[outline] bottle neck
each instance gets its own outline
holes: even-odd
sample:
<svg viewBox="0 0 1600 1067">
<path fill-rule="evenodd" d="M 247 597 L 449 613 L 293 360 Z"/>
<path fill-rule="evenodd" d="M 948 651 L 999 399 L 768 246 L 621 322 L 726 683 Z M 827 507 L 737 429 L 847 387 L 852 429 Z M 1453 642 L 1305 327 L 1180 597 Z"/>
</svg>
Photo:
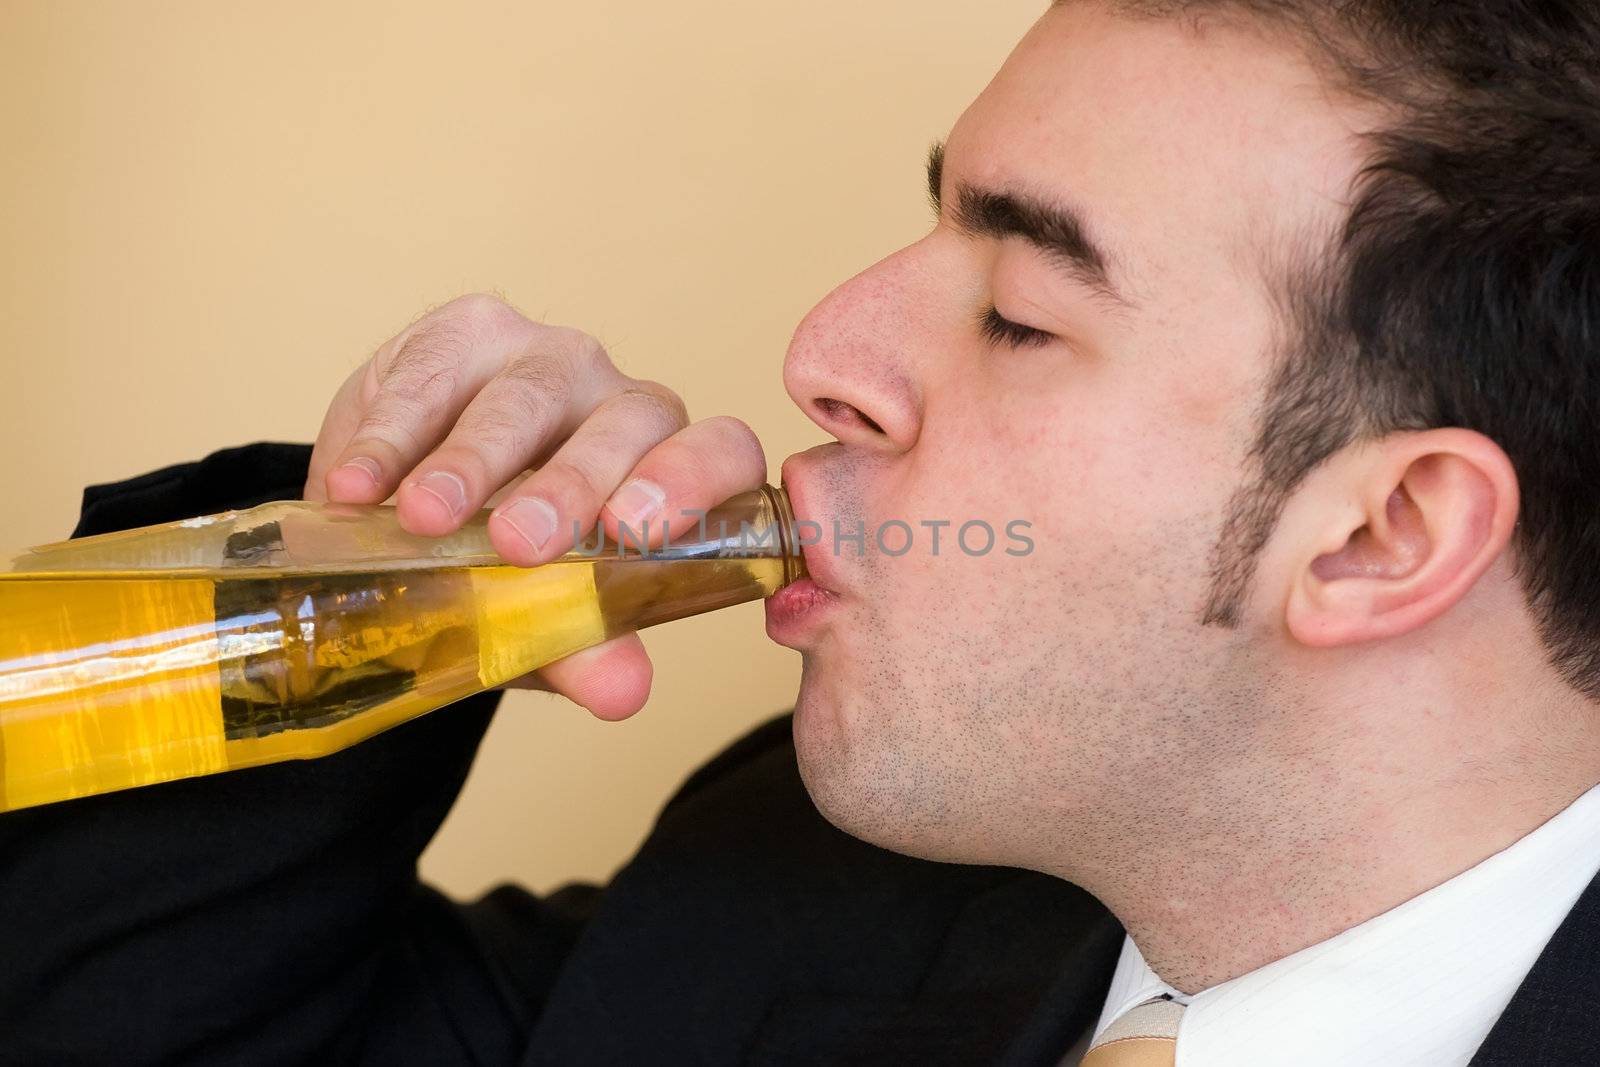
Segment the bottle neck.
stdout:
<svg viewBox="0 0 1600 1067">
<path fill-rule="evenodd" d="M 784 570 L 781 588 L 808 576 L 806 564 L 791 502 L 786 487 L 781 484 L 777 487 L 765 484 L 760 491 L 772 511 L 778 539 L 778 543 L 784 562 Z"/>
</svg>

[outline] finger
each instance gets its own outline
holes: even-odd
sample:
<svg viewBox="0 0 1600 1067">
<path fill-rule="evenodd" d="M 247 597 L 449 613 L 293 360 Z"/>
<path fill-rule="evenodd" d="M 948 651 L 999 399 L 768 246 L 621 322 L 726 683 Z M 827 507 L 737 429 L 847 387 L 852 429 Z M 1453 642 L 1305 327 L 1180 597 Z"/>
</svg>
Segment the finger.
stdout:
<svg viewBox="0 0 1600 1067">
<path fill-rule="evenodd" d="M 695 422 L 658 445 L 640 460 L 625 482 L 608 499 L 600 515 L 607 535 L 615 544 L 638 543 L 648 531 L 648 544 L 662 544 L 673 530 L 680 536 L 697 525 L 703 512 L 737 494 L 760 486 L 766 478 L 766 464 L 761 445 L 747 424 L 727 415 Z"/>
<path fill-rule="evenodd" d="M 444 438 L 464 409 L 514 352 L 526 345 L 538 328 L 497 298 L 475 295 L 459 298 L 418 321 L 380 349 L 359 374 L 353 397 L 342 397 L 338 412 L 330 410 L 328 422 L 329 451 L 333 455 L 326 478 L 327 490 L 332 499 L 373 504 L 387 498 L 416 464 Z"/>
<path fill-rule="evenodd" d="M 396 499 L 400 522 L 411 532 L 432 537 L 452 532 L 508 481 L 560 446 L 608 397 L 623 390 L 629 381 L 614 367 L 597 341 L 577 330 L 542 326 L 529 338 L 525 347 L 479 390 L 442 443 L 405 478 Z"/>
<path fill-rule="evenodd" d="M 558 693 L 550 681 L 546 679 L 544 672 L 545 668 L 540 668 L 505 683 L 497 688 Z M 642 647 L 642 642 L 637 641 L 637 634 L 630 633 L 621 635 L 593 647 L 595 649 L 630 646 L 637 643 Z M 584 652 L 593 650 L 581 650 L 571 656 L 579 656 Z"/>
<path fill-rule="evenodd" d="M 307 477 L 302 496 L 304 500 L 319 501 L 328 499 L 328 478 L 335 459 L 345 447 L 359 420 L 360 411 L 358 397 L 360 380 L 367 370 L 364 362 L 343 383 L 326 411 L 311 454 Z M 343 477 L 348 478 L 350 473 L 344 472 Z"/>
<path fill-rule="evenodd" d="M 577 537 L 594 526 L 602 506 L 645 454 L 684 428 L 688 418 L 681 399 L 669 390 L 653 382 L 637 382 L 601 403 L 542 467 L 527 478 L 498 503 L 487 525 L 492 543 L 505 559 L 524 566 L 546 561 L 571 549 Z"/>
<path fill-rule="evenodd" d="M 629 717 L 642 709 L 648 698 L 653 678 L 653 667 L 638 634 L 626 634 L 551 663 L 536 673 L 549 690 L 566 696 L 602 720 L 615 721 Z"/>
</svg>

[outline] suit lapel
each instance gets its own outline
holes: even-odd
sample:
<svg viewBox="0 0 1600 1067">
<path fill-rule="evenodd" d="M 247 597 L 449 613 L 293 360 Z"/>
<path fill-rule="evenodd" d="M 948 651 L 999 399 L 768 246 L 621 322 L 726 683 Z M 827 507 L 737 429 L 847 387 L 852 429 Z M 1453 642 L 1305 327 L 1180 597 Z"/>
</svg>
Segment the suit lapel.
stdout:
<svg viewBox="0 0 1600 1067">
<path fill-rule="evenodd" d="M 1540 1065 L 1600 1064 L 1600 970 L 1600 877 L 1594 879 L 1553 936 L 1471 1062 L 1471 1067 L 1532 1067 Z"/>
<path fill-rule="evenodd" d="M 1040 986 L 952 989 L 905 998 L 793 993 L 772 1003 L 744 1059 L 765 1064 L 811 1063 L 848 1064 L 914 1063 L 924 1065 L 998 1064 L 1013 1067 L 1054 1067 L 1099 1014 L 1120 953 L 1124 931 L 1109 913 L 1102 910 L 1087 921 L 1057 934 L 1060 941 L 1059 965 L 1041 995 Z"/>
</svg>

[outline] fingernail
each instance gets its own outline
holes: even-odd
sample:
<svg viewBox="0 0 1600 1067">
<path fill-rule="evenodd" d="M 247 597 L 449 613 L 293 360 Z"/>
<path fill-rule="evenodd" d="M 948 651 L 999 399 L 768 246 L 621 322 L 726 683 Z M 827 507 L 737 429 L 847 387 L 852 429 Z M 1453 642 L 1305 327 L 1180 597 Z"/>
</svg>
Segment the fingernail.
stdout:
<svg viewBox="0 0 1600 1067">
<path fill-rule="evenodd" d="M 417 488 L 432 495 L 444 505 L 452 518 L 458 517 L 466 507 L 466 487 L 461 478 L 447 471 L 434 471 L 415 483 Z"/>
<path fill-rule="evenodd" d="M 606 507 L 622 523 L 627 525 L 633 532 L 639 532 L 644 522 L 659 512 L 665 500 L 665 493 L 658 485 L 643 479 L 635 478 L 624 483 L 607 502 Z"/>
<path fill-rule="evenodd" d="M 516 500 L 499 509 L 496 514 L 537 551 L 541 550 L 556 530 L 558 519 L 557 513 L 553 506 L 543 499 L 530 497 Z"/>
<path fill-rule="evenodd" d="M 368 457 L 355 457 L 341 464 L 340 468 L 359 472 L 368 479 L 375 486 L 379 483 L 381 476 L 381 469 L 376 461 Z"/>
</svg>

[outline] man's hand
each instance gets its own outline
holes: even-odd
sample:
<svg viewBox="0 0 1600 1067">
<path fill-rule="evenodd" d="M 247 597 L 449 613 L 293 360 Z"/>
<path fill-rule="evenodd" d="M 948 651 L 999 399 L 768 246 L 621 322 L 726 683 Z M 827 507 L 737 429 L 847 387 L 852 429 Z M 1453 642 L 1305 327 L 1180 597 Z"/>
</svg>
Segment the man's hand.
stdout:
<svg viewBox="0 0 1600 1067">
<path fill-rule="evenodd" d="M 326 414 L 311 459 L 305 499 L 377 504 L 394 495 L 400 523 L 412 533 L 437 537 L 454 531 L 479 508 L 495 505 L 487 529 L 496 548 L 510 563 L 532 566 L 572 549 L 574 528 L 587 532 L 599 521 L 614 539 L 622 522 L 637 530 L 645 518 L 712 506 L 765 480 L 762 448 L 746 424 L 727 416 L 689 424 L 682 399 L 659 383 L 627 377 L 615 367 L 597 340 L 577 330 L 534 323 L 496 297 L 470 294 L 427 314 L 385 344 L 344 382 Z M 637 635 L 625 635 L 552 664 L 514 684 L 560 692 L 602 718 L 620 719 L 640 710 L 649 692 L 652 668 Z"/>
</svg>

